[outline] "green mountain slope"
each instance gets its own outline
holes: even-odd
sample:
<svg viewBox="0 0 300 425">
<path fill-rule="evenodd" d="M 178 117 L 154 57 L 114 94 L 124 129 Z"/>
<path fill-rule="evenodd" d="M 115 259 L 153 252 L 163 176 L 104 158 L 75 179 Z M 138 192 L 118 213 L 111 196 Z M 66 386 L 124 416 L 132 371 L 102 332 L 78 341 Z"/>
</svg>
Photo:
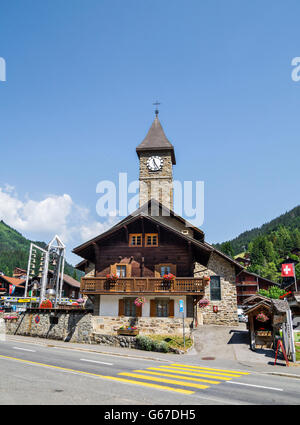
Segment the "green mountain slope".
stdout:
<svg viewBox="0 0 300 425">
<path fill-rule="evenodd" d="M 0 270 L 6 275 L 11 276 L 15 267 L 19 267 L 26 270 L 27 269 L 27 265 L 29 253 L 30 243 L 33 242 L 42 248 L 46 248 L 46 243 L 39 241 L 31 241 L 27 239 L 20 233 L 6 224 L 2 221 L 0 221 Z M 79 280 L 83 273 L 77 270 L 70 264 L 66 261 L 65 266 L 65 273 Z"/>
<path fill-rule="evenodd" d="M 265 224 L 260 227 L 244 232 L 237 237 L 229 241 L 213 245 L 218 249 L 232 257 L 245 251 L 250 252 L 251 264 L 249 270 L 265 277 L 279 282 L 281 281 L 280 270 L 280 264 L 288 257 L 295 260 L 300 259 L 291 252 L 295 249 L 300 249 L 300 205 L 292 210 Z M 300 263 L 296 267 L 297 278 L 300 278 Z"/>
<path fill-rule="evenodd" d="M 270 235 L 273 231 L 278 231 L 280 227 L 285 227 L 291 230 L 300 229 L 300 205 L 290 211 L 285 213 L 260 227 L 244 232 L 237 237 L 229 241 L 233 250 L 234 255 L 244 251 L 244 247 L 247 250 L 249 243 L 259 236 L 263 236 Z M 222 245 L 220 242 L 219 244 L 215 244 L 216 248 L 220 249 Z"/>
</svg>

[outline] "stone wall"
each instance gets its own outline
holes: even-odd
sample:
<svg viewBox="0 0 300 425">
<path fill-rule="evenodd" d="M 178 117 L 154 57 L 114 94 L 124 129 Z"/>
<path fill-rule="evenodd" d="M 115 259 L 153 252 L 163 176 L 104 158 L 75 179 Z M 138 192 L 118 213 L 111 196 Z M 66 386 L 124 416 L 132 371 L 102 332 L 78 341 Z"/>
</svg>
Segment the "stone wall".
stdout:
<svg viewBox="0 0 300 425">
<path fill-rule="evenodd" d="M 203 320 L 203 324 L 232 325 L 238 325 L 237 306 L 237 299 L 235 279 L 235 270 L 234 265 L 231 264 L 221 256 L 216 253 L 212 253 L 208 263 L 207 268 L 198 263 L 195 264 L 194 275 L 196 277 L 211 276 L 216 275 L 221 277 L 221 301 L 210 301 L 210 303 L 207 307 L 201 308 L 201 311 Z M 208 284 L 205 288 L 205 293 L 204 297 L 210 300 L 210 287 Z M 213 306 L 218 306 L 218 313 L 213 312 Z"/>
<path fill-rule="evenodd" d="M 65 311 L 61 312 L 35 310 L 31 310 L 21 314 L 18 319 L 5 320 L 7 334 L 11 334 L 45 338 L 67 341 L 74 342 L 87 342 L 89 339 L 93 329 L 92 326 L 92 315 L 87 312 L 67 312 Z M 40 319 L 38 323 L 34 320 L 38 317 Z"/>
<path fill-rule="evenodd" d="M 112 346 L 116 347 L 129 348 L 136 348 L 137 346 L 136 338 L 133 336 L 111 335 L 97 333 L 93 333 L 91 338 L 91 342 L 97 344 Z"/>
<path fill-rule="evenodd" d="M 152 151 L 148 152 L 140 152 L 140 173 L 139 171 L 140 188 L 139 196 L 140 206 L 141 206 L 152 198 L 157 200 L 162 203 L 170 209 L 173 209 L 173 179 L 171 152 L 165 151 L 155 152 Z M 149 171 L 147 164 L 147 160 L 154 155 L 159 155 L 163 160 L 163 166 L 161 170 L 154 172 Z M 159 192 L 159 187 L 161 188 L 163 193 Z"/>
<path fill-rule="evenodd" d="M 139 330 L 139 334 L 142 335 L 158 334 L 163 335 L 173 334 L 182 335 L 183 322 L 181 318 L 168 318 L 146 317 L 133 318 L 121 316 L 122 317 L 102 316 L 93 316 L 93 330 L 98 333 L 110 335 L 115 335 L 117 331 L 120 327 L 136 326 Z M 185 318 L 185 332 L 188 337 L 192 328 L 193 318 Z"/>
</svg>

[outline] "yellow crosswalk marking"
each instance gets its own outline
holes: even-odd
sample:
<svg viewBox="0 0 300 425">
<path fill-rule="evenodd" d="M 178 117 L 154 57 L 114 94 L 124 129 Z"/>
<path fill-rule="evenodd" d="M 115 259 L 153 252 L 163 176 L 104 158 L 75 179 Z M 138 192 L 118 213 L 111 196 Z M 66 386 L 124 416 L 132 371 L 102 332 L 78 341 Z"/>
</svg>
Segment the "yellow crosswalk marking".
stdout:
<svg viewBox="0 0 300 425">
<path fill-rule="evenodd" d="M 171 364 L 171 366 L 177 366 L 186 368 L 190 368 L 204 370 L 214 371 L 223 372 L 227 372 L 242 375 L 249 375 L 249 372 L 243 372 L 239 371 L 229 370 L 220 369 L 210 368 L 199 366 L 188 365 L 180 364 Z"/>
<path fill-rule="evenodd" d="M 146 370 L 134 370 L 133 372 L 145 373 L 148 374 L 162 376 L 174 378 L 179 379 L 186 379 L 190 381 L 202 382 L 212 384 L 220 384 L 220 382 L 219 381 L 215 381 L 204 379 L 195 378 L 187 376 L 180 376 L 173 374 L 168 373 L 154 372 Z"/>
<path fill-rule="evenodd" d="M 150 367 L 149 370 L 153 370 L 166 372 L 170 372 L 178 374 L 186 375 L 195 376 L 213 379 L 222 380 L 226 381 L 229 380 L 233 379 L 229 377 L 211 375 L 203 373 L 199 373 L 200 371 L 196 373 L 194 372 L 189 371 L 185 371 L 178 369 L 172 369 L 161 367 L 157 368 L 153 367 Z"/>
<path fill-rule="evenodd" d="M 13 357 L 8 356 L 0 355 L 0 358 L 12 360 L 17 361 L 31 365 L 35 365 L 49 368 L 57 370 L 61 370 L 61 371 L 74 373 L 97 377 L 102 379 L 133 384 L 146 387 L 166 390 L 167 391 L 175 392 L 189 395 L 194 393 L 194 391 L 176 388 L 174 388 L 167 386 L 160 385 L 152 383 L 149 383 L 133 380 L 111 376 L 102 375 L 94 373 L 77 370 L 41 363 Z"/>
<path fill-rule="evenodd" d="M 233 378 L 231 377 L 238 377 L 242 375 L 240 375 L 227 373 L 211 371 L 209 370 L 204 370 L 189 368 L 184 368 L 177 366 L 168 366 L 170 365 L 162 367 L 167 368 L 173 371 L 179 370 L 195 372 L 201 372 L 212 375 L 216 375 L 221 376 Z"/>
<path fill-rule="evenodd" d="M 165 383 L 172 384 L 189 387 L 201 389 L 203 389 L 210 388 L 206 385 L 196 384 L 191 382 L 181 381 L 171 379 L 167 379 L 158 377 L 143 375 L 144 374 L 131 373 L 123 372 L 118 374 L 118 375 L 122 376 L 126 376 L 130 377 L 143 379 L 148 380 Z"/>
</svg>

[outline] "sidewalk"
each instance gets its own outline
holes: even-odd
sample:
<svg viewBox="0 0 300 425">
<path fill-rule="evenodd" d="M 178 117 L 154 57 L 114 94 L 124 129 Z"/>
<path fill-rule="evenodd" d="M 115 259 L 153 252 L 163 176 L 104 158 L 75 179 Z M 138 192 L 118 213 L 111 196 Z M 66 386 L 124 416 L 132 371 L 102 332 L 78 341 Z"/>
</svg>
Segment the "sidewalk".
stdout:
<svg viewBox="0 0 300 425">
<path fill-rule="evenodd" d="M 252 351 L 249 345 L 249 336 L 245 323 L 241 323 L 236 327 L 208 325 L 201 327 L 194 331 L 194 354 L 198 355 L 200 360 L 209 357 L 214 358 L 214 361 L 221 361 L 229 364 L 233 362 L 242 366 L 256 371 L 262 373 L 286 374 L 295 376 L 300 378 L 300 363 L 294 364 L 292 362 L 288 368 L 280 353 L 275 366 L 274 364 L 275 358 L 275 351 L 271 349 L 259 349 Z"/>
</svg>

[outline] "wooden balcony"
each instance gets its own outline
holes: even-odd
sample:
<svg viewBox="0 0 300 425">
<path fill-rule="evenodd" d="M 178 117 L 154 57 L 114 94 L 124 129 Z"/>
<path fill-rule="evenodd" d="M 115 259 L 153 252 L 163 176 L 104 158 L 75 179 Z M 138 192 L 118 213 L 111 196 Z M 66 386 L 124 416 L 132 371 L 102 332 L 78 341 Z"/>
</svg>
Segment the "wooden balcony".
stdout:
<svg viewBox="0 0 300 425">
<path fill-rule="evenodd" d="M 141 278 L 137 277 L 125 278 L 120 278 L 114 283 L 109 283 L 105 277 L 83 277 L 81 281 L 80 293 L 87 295 L 98 294 L 114 294 L 119 295 L 130 294 L 134 295 L 139 294 L 151 294 L 149 295 L 158 294 L 167 294 L 178 295 L 190 294 L 204 295 L 204 288 L 207 281 L 201 278 L 185 277 L 178 277 L 171 283 L 165 283 L 162 278 Z"/>
</svg>

